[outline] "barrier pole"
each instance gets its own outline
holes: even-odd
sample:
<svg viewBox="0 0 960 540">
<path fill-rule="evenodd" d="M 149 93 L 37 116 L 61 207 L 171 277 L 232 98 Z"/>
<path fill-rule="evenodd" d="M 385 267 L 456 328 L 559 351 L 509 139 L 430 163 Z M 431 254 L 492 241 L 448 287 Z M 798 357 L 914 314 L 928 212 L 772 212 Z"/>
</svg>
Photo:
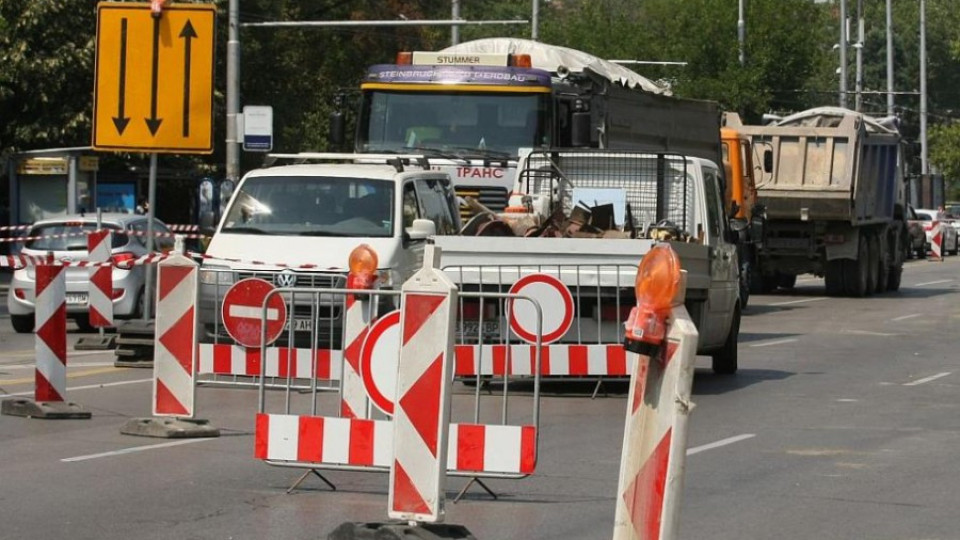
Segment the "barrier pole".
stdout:
<svg viewBox="0 0 960 540">
<path fill-rule="evenodd" d="M 931 245 L 931 251 L 939 262 L 943 262 L 942 246 L 943 240 L 942 222 L 936 221 L 933 225 L 933 231 Z"/>
<path fill-rule="evenodd" d="M 35 400 L 21 399 L 4 400 L 0 408 L 0 414 L 33 418 L 54 419 L 90 419 L 92 414 L 75 403 L 65 401 L 66 389 L 67 354 L 65 287 L 65 266 L 52 264 L 52 259 L 45 264 L 37 265 L 35 276 L 35 350 L 36 358 L 35 381 Z"/>
<path fill-rule="evenodd" d="M 106 336 L 104 329 L 114 326 L 113 291 L 113 266 L 108 264 L 97 264 L 89 268 L 90 284 L 88 291 L 88 319 L 90 326 L 98 329 L 98 337 L 83 336 L 79 339 L 75 346 L 76 350 L 106 350 L 114 348 L 116 335 Z M 88 255 L 88 261 L 95 263 L 107 263 L 111 260 L 112 242 L 112 232 L 108 229 L 99 229 L 87 235 Z"/>
<path fill-rule="evenodd" d="M 614 540 L 671 540 L 677 538 L 680 504 L 687 443 L 687 418 L 693 407 L 691 395 L 698 337 L 698 332 L 682 303 L 685 285 L 683 278 L 667 324 L 666 339 L 658 349 L 649 354 L 627 351 L 627 363 L 633 365 L 628 396 L 613 536 Z"/>
<path fill-rule="evenodd" d="M 198 295 L 198 263 L 178 253 L 171 256 L 158 264 L 154 358 L 154 374 L 152 404 L 152 418 L 135 418 L 128 421 L 120 430 L 122 434 L 166 438 L 211 437 L 219 436 L 219 430 L 209 425 L 208 421 L 195 419 L 196 361 L 198 345 L 196 308 Z"/>
</svg>

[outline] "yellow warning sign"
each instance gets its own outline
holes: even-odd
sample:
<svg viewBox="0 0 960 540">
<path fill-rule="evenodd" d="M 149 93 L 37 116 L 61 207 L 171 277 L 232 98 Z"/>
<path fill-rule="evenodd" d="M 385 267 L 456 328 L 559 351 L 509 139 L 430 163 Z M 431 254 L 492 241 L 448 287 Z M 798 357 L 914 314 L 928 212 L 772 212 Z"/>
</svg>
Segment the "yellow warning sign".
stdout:
<svg viewBox="0 0 960 540">
<path fill-rule="evenodd" d="M 98 150 L 176 153 L 212 153 L 212 111 L 216 7 L 203 4 L 173 4 L 164 6 L 159 17 L 153 17 L 149 3 L 102 2 L 98 4 L 95 90 L 92 146 Z"/>
</svg>

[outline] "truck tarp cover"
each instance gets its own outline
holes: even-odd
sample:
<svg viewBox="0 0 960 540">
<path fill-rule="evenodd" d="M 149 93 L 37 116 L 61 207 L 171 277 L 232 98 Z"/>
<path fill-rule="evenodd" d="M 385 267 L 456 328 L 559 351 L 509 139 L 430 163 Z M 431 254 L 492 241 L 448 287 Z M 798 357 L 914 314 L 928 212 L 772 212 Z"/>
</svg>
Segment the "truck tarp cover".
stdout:
<svg viewBox="0 0 960 540">
<path fill-rule="evenodd" d="M 450 53 L 489 53 L 512 54 L 529 54 L 534 67 L 556 73 L 558 68 L 562 66 L 572 72 L 577 73 L 587 69 L 611 81 L 616 82 L 629 88 L 638 88 L 656 94 L 671 95 L 669 90 L 625 67 L 581 51 L 524 39 L 506 38 L 488 38 L 463 43 L 446 48 L 441 52 Z"/>
</svg>

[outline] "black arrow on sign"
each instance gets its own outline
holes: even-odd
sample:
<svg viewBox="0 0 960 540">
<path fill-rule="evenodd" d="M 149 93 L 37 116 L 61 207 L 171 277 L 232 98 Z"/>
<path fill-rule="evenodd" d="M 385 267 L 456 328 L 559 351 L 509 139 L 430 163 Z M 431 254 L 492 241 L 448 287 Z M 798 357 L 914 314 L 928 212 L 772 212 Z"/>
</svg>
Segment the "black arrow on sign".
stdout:
<svg viewBox="0 0 960 540">
<path fill-rule="evenodd" d="M 131 118 L 125 117 L 125 90 L 126 68 L 127 40 L 127 18 L 122 18 L 121 23 L 119 75 L 119 88 L 118 111 L 117 117 L 112 118 L 119 135 L 122 135 Z"/>
<path fill-rule="evenodd" d="M 163 120 L 157 117 L 158 85 L 159 59 L 160 31 L 160 18 L 153 18 L 153 38 L 152 61 L 152 77 L 150 118 L 145 119 L 148 128 L 151 134 L 155 136 Z"/>
<path fill-rule="evenodd" d="M 198 37 L 189 19 L 188 19 L 178 37 L 185 39 L 184 58 L 184 80 L 183 103 L 183 123 L 182 134 L 184 138 L 189 137 L 190 105 L 190 86 L 191 64 L 191 40 Z"/>
</svg>

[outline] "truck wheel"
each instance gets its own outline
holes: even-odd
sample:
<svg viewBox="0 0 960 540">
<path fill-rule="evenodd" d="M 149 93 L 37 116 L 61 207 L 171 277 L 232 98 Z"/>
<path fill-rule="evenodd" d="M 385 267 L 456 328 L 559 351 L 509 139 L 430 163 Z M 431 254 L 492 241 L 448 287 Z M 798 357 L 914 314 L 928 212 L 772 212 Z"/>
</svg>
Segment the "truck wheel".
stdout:
<svg viewBox="0 0 960 540">
<path fill-rule="evenodd" d="M 865 294 L 870 295 L 874 293 L 877 289 L 879 278 L 880 252 L 879 247 L 879 239 L 877 235 L 870 235 L 865 239 L 868 244 L 867 270 L 868 268 L 867 279 L 867 286 Z"/>
<path fill-rule="evenodd" d="M 826 262 L 825 273 L 825 278 L 826 294 L 829 296 L 839 296 L 843 295 L 845 290 L 844 283 L 844 260 L 834 260 Z"/>
<path fill-rule="evenodd" d="M 746 307 L 748 303 L 751 290 L 751 281 L 752 269 L 750 263 L 743 263 L 741 266 L 740 276 L 738 281 L 739 289 L 739 297 L 741 306 Z"/>
<path fill-rule="evenodd" d="M 33 313 L 28 315 L 10 315 L 11 324 L 16 333 L 32 333 L 34 329 L 35 321 Z"/>
<path fill-rule="evenodd" d="M 902 265 L 898 265 L 890 268 L 889 279 L 887 285 L 887 290 L 893 292 L 898 291 L 900 287 L 903 269 Z"/>
<path fill-rule="evenodd" d="M 858 255 L 857 259 L 853 260 L 847 259 L 843 260 L 845 293 L 849 296 L 858 297 L 862 297 L 866 295 L 870 272 L 869 267 L 869 249 L 867 240 L 862 235 L 859 242 Z"/>
<path fill-rule="evenodd" d="M 920 249 L 917 251 L 917 255 L 918 259 L 926 259 L 929 249 L 926 243 L 927 242 L 924 242 Z"/>
<path fill-rule="evenodd" d="M 882 235 L 879 239 L 879 243 L 880 253 L 878 265 L 878 277 L 876 289 L 876 293 L 883 293 L 887 291 L 889 280 L 891 266 L 888 261 L 893 258 L 890 253 L 889 245 L 885 238 Z"/>
<path fill-rule="evenodd" d="M 785 289 L 793 289 L 796 284 L 797 276 L 793 274 L 783 274 L 781 273 L 777 275 L 777 283 L 780 288 Z"/>
<path fill-rule="evenodd" d="M 722 348 L 712 354 L 712 369 L 715 374 L 734 374 L 738 368 L 738 338 L 740 325 L 741 313 L 739 304 L 735 309 L 733 320 L 726 340 Z"/>
</svg>

